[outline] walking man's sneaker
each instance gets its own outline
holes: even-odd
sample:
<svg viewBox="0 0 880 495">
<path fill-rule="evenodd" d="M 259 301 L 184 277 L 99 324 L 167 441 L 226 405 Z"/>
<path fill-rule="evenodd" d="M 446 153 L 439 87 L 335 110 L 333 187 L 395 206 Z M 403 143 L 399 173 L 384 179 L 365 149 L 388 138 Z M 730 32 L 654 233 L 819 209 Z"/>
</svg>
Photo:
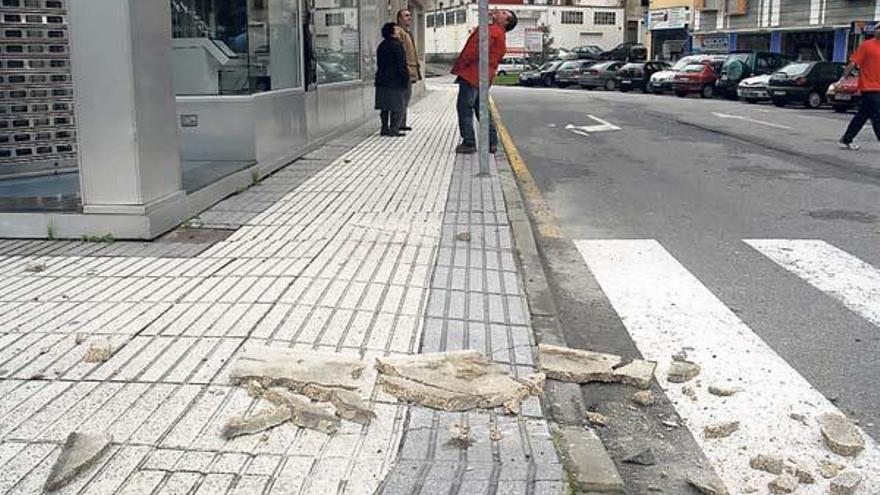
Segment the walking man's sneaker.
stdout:
<svg viewBox="0 0 880 495">
<path fill-rule="evenodd" d="M 456 154 L 474 154 L 477 150 L 476 146 L 466 144 L 462 143 L 457 146 L 455 150 Z"/>
<path fill-rule="evenodd" d="M 856 151 L 860 149 L 860 146 L 856 144 L 852 143 L 846 143 L 842 141 L 839 141 L 838 144 L 839 148 L 843 150 L 847 150 Z"/>
</svg>

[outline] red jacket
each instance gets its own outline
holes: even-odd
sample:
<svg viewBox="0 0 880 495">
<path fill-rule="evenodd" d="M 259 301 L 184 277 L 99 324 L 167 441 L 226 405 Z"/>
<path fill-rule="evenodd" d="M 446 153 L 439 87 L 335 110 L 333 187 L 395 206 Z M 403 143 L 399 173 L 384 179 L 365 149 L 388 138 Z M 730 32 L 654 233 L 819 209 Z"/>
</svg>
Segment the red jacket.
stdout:
<svg viewBox="0 0 880 495">
<path fill-rule="evenodd" d="M 478 53 L 479 47 L 479 28 L 475 28 L 472 32 L 453 66 L 451 73 L 459 77 L 474 87 L 479 87 L 479 57 Z M 506 33 L 503 27 L 492 24 L 489 28 L 489 69 L 490 85 L 494 80 L 496 71 L 506 52 Z"/>
</svg>

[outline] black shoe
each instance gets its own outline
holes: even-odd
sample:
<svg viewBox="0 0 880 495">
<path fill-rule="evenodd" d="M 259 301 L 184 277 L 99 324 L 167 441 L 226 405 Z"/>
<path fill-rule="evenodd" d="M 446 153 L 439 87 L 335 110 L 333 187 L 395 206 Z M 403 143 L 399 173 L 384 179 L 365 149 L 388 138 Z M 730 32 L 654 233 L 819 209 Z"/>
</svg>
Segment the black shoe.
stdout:
<svg viewBox="0 0 880 495">
<path fill-rule="evenodd" d="M 408 126 L 401 126 L 399 129 L 402 131 L 409 131 L 413 130 L 412 127 Z"/>
<path fill-rule="evenodd" d="M 490 146 L 489 150 L 490 154 L 496 154 L 497 150 L 497 146 Z"/>
<path fill-rule="evenodd" d="M 458 154 L 464 154 L 468 155 L 470 154 L 474 154 L 477 150 L 476 146 L 463 143 L 456 147 L 455 152 Z"/>
<path fill-rule="evenodd" d="M 380 133 L 381 136 L 400 137 L 405 136 L 405 134 L 398 131 L 392 130 L 388 129 L 390 130 L 382 130 Z"/>
</svg>

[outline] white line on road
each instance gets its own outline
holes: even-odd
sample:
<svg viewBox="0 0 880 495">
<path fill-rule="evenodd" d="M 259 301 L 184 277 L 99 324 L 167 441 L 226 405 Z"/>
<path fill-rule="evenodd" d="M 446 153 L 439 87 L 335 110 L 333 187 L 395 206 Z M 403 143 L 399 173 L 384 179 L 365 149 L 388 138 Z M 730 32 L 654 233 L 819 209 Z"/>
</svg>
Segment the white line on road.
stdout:
<svg viewBox="0 0 880 495">
<path fill-rule="evenodd" d="M 737 115 L 727 114 L 716 112 L 712 112 L 712 116 L 713 115 L 719 118 L 726 119 L 742 120 L 747 122 L 754 123 L 771 127 L 781 129 L 791 129 L 791 127 L 779 124 L 772 123 Z"/>
<path fill-rule="evenodd" d="M 818 289 L 829 294 L 849 308 L 874 324 L 880 327 L 880 270 L 824 241 L 816 240 L 766 239 L 768 240 L 745 240 L 745 242 L 778 264 L 805 280 Z"/>
<path fill-rule="evenodd" d="M 580 135 L 588 136 L 592 133 L 607 132 L 621 130 L 621 128 L 597 117 L 588 114 L 587 117 L 599 123 L 599 125 L 583 126 L 577 126 L 570 124 L 566 125 L 566 129 Z"/>
<path fill-rule="evenodd" d="M 732 494 L 763 493 L 774 476 L 750 469 L 748 460 L 759 453 L 798 458 L 817 473 L 820 460 L 831 458 L 861 472 L 865 479 L 858 494 L 872 494 L 880 492 L 880 452 L 875 442 L 865 434 L 866 448 L 856 459 L 844 459 L 830 452 L 823 444 L 816 417 L 824 412 L 841 412 L 788 364 L 655 240 L 577 240 L 577 247 L 645 358 L 658 362 L 657 377 L 709 460 Z M 702 365 L 702 372 L 697 379 L 683 385 L 670 384 L 666 379 L 671 357 L 683 349 L 687 350 L 688 358 Z M 728 438 L 713 440 L 704 438 L 703 427 L 727 420 L 740 422 L 739 430 Z M 725 383 L 745 390 L 727 399 L 707 394 L 707 386 Z M 800 485 L 797 492 L 802 495 L 827 494 L 827 482 L 816 476 L 820 481 L 811 485 Z M 697 399 L 692 401 L 684 392 L 687 387 L 695 391 Z M 790 414 L 801 414 L 808 419 L 803 423 L 791 418 Z"/>
</svg>

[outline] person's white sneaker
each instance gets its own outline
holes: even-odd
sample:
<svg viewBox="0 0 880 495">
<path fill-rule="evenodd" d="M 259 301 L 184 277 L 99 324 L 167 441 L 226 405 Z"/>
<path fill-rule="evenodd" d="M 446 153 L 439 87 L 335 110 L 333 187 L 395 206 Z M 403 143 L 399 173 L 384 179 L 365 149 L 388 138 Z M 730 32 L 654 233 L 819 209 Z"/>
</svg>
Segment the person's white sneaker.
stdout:
<svg viewBox="0 0 880 495">
<path fill-rule="evenodd" d="M 847 150 L 854 151 L 860 150 L 860 146 L 854 143 L 845 143 L 839 140 L 838 144 L 839 148 L 843 150 Z"/>
</svg>

